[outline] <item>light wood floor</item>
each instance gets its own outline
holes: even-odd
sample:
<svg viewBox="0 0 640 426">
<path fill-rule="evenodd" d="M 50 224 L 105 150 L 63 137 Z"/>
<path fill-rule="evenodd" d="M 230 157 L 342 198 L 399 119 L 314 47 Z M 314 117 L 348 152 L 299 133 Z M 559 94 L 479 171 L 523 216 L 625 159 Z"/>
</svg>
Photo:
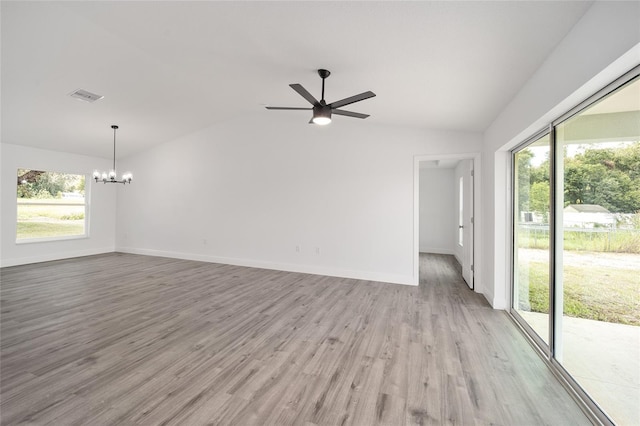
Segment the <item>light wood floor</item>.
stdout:
<svg viewBox="0 0 640 426">
<path fill-rule="evenodd" d="M 1 425 L 26 424 L 84 425 L 131 424 L 325 425 L 482 424 L 525 425 L 562 425 L 589 424 L 587 420 L 503 312 L 492 310 L 483 298 L 465 287 L 452 256 L 421 255 L 421 286 L 414 287 L 189 261 L 116 253 L 1 269 Z"/>
</svg>

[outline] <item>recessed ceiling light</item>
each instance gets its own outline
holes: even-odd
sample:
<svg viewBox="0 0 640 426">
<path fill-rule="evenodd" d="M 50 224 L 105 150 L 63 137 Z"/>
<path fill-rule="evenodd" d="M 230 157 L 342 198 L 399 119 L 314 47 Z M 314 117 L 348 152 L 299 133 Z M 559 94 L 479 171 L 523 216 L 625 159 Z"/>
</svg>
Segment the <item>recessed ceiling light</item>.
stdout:
<svg viewBox="0 0 640 426">
<path fill-rule="evenodd" d="M 92 93 L 83 89 L 78 89 L 69 94 L 69 96 L 70 96 L 77 99 L 88 102 L 94 102 L 98 100 L 103 98 L 104 96 Z"/>
</svg>

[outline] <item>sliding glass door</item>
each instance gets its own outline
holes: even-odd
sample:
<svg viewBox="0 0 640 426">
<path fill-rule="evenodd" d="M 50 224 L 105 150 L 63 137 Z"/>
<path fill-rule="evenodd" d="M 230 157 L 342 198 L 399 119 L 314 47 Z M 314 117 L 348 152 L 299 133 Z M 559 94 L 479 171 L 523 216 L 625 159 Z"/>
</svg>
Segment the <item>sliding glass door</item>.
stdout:
<svg viewBox="0 0 640 426">
<path fill-rule="evenodd" d="M 549 222 L 550 216 L 550 178 L 549 174 L 550 138 L 548 133 L 534 139 L 534 141 L 513 154 L 514 174 L 514 189 L 513 230 L 514 246 L 513 307 L 515 311 L 535 333 L 535 337 L 541 339 L 544 345 L 548 345 L 549 330 L 550 282 L 549 276 L 550 266 Z"/>
<path fill-rule="evenodd" d="M 555 358 L 590 396 L 617 422 L 624 424 L 640 424 L 640 396 L 640 189 L 640 79 L 637 78 L 556 126 L 557 186 L 556 285 L 555 296 L 559 303 L 555 318 L 557 334 L 554 347 Z"/>
<path fill-rule="evenodd" d="M 534 138 L 513 152 L 513 290 L 512 313 L 548 355 L 550 360 L 575 388 L 602 421 L 620 424 L 640 424 L 640 91 L 640 77 L 636 68 L 635 73 L 611 88 L 609 92 L 591 100 L 551 125 L 548 133 Z"/>
</svg>

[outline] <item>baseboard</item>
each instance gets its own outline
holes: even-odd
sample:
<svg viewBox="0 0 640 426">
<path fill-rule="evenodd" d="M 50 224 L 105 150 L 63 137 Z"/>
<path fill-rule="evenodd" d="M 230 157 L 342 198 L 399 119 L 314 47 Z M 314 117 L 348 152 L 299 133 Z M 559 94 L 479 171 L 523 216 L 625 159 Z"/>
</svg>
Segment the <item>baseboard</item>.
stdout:
<svg viewBox="0 0 640 426">
<path fill-rule="evenodd" d="M 80 257 L 114 252 L 114 247 L 109 247 L 107 248 L 102 248 L 86 250 L 81 250 L 66 252 L 59 252 L 49 253 L 45 255 L 41 255 L 17 258 L 0 260 L 0 267 L 8 267 L 36 263 Z"/>
<path fill-rule="evenodd" d="M 116 251 L 125 253 L 190 260 L 258 268 L 310 274 L 373 281 L 405 285 L 416 286 L 415 281 L 413 276 L 388 274 L 365 271 L 351 270 L 321 266 L 280 263 L 248 259 L 215 256 L 159 250 L 124 247 L 118 247 Z"/>
</svg>

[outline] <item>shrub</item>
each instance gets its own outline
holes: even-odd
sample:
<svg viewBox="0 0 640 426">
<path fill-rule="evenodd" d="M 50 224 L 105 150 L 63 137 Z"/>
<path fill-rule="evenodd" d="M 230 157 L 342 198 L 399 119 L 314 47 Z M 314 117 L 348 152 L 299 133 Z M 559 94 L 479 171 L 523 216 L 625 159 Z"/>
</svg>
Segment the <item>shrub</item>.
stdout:
<svg viewBox="0 0 640 426">
<path fill-rule="evenodd" d="M 80 220 L 84 219 L 85 216 L 84 213 L 76 213 L 72 214 L 68 214 L 60 216 L 60 220 Z"/>
</svg>

